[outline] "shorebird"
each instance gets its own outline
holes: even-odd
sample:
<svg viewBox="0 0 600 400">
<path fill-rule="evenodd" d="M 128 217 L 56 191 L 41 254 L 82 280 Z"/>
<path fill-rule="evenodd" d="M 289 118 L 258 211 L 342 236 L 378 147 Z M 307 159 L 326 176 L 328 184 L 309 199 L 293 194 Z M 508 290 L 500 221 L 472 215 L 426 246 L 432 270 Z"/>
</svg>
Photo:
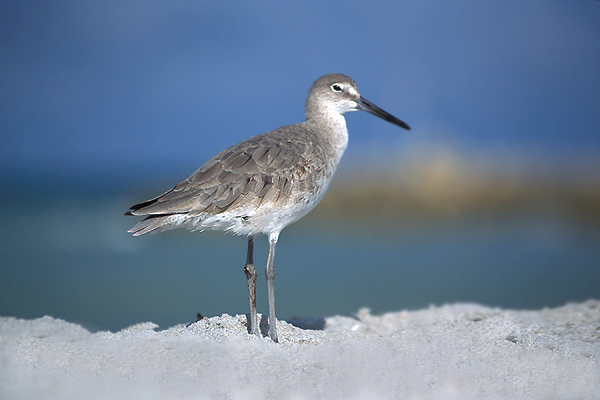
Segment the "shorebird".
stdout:
<svg viewBox="0 0 600 400">
<path fill-rule="evenodd" d="M 188 178 L 160 196 L 131 207 L 124 215 L 147 216 L 128 231 L 136 236 L 151 232 L 155 233 L 177 228 L 186 228 L 193 231 L 209 229 L 227 231 L 248 237 L 247 261 L 244 270 L 247 278 L 250 306 L 249 333 L 259 335 L 256 307 L 256 272 L 253 261 L 254 238 L 260 234 L 268 235 L 269 251 L 265 272 L 267 284 L 269 336 L 274 342 L 278 341 L 276 327 L 274 285 L 275 272 L 274 265 L 275 247 L 282 229 L 301 218 L 316 206 L 323 197 L 348 143 L 348 135 L 344 113 L 363 110 L 409 131 L 408 125 L 365 99 L 359 94 L 356 83 L 350 78 L 341 74 L 328 74 L 316 80 L 310 89 L 305 106 L 306 122 L 285 126 L 240 142 L 224 150 L 209 160 Z"/>
</svg>

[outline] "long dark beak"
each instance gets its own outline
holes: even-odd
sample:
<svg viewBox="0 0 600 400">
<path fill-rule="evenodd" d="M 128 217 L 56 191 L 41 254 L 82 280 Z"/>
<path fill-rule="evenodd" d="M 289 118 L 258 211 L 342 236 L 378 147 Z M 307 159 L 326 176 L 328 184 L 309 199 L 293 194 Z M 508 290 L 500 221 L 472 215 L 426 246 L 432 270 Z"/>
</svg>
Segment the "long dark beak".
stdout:
<svg viewBox="0 0 600 400">
<path fill-rule="evenodd" d="M 405 129 L 410 130 L 409 125 L 385 111 L 365 99 L 361 97 L 359 99 L 355 100 L 358 106 L 359 110 L 365 111 L 376 116 Z"/>
</svg>

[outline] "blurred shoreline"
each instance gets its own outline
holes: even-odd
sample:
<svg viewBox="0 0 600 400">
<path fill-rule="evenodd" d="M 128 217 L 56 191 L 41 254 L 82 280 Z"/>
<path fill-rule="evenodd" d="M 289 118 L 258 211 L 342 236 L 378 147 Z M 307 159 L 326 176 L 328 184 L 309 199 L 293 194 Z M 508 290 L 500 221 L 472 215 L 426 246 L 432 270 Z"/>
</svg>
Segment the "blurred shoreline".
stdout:
<svg viewBox="0 0 600 400">
<path fill-rule="evenodd" d="M 558 157 L 534 157 L 526 153 L 516 154 L 509 151 L 487 154 L 444 145 L 404 146 L 402 151 L 373 148 L 349 150 L 333 180 L 328 192 L 319 205 L 302 220 L 311 223 L 327 220 L 345 220 L 349 223 L 381 225 L 403 223 L 424 223 L 450 221 L 467 218 L 519 217 L 525 215 L 569 218 L 582 227 L 600 228 L 600 156 L 592 153 Z M 67 169 L 36 171 L 3 171 L 0 175 L 0 183 L 11 195 L 0 200 L 6 207 L 14 203 L 46 201 L 53 199 L 122 197 L 125 210 L 131 201 L 152 197 L 167 190 L 190 175 L 198 165 L 191 162 L 184 165 L 150 169 L 117 167 L 113 166 L 105 171 L 80 169 L 76 171 Z"/>
<path fill-rule="evenodd" d="M 400 221 L 422 223 L 469 218 L 483 218 L 516 217 L 527 215 L 570 218 L 574 223 L 593 228 L 600 228 L 600 157 L 583 157 L 544 159 L 499 155 L 492 157 L 481 156 L 476 158 L 447 147 L 442 147 L 395 155 L 368 157 L 339 171 L 326 195 L 320 204 L 307 218 L 312 214 L 314 219 L 343 218 L 362 224 L 368 220 L 382 224 L 396 224 Z"/>
</svg>

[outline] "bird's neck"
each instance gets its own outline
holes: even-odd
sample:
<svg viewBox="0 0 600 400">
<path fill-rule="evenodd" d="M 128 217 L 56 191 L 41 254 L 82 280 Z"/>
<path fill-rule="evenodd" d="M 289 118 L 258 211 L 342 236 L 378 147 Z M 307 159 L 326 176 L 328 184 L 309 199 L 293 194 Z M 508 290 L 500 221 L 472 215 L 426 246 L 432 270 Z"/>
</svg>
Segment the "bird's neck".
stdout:
<svg viewBox="0 0 600 400">
<path fill-rule="evenodd" d="M 320 141 L 328 148 L 331 153 L 337 155 L 333 158 L 340 158 L 347 146 L 348 142 L 348 133 L 344 116 L 331 110 L 324 109 L 315 114 L 308 115 L 305 124 L 318 136 Z"/>
</svg>

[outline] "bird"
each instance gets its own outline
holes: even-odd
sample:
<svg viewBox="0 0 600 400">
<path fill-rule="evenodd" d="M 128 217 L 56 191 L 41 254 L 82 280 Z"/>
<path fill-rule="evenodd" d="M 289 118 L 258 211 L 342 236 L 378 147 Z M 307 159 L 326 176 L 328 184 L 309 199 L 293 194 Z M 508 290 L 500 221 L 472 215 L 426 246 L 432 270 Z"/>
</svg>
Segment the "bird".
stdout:
<svg viewBox="0 0 600 400">
<path fill-rule="evenodd" d="M 278 342 L 276 325 L 274 283 L 275 273 L 274 265 L 275 249 L 281 231 L 287 226 L 303 217 L 316 206 L 325 194 L 348 143 L 348 133 L 344 114 L 353 111 L 364 111 L 407 130 L 411 129 L 409 125 L 370 102 L 360 95 L 354 80 L 342 74 L 327 74 L 316 80 L 310 88 L 305 104 L 305 122 L 285 126 L 244 140 L 225 149 L 210 159 L 185 180 L 159 196 L 132 206 L 124 215 L 146 217 L 128 231 L 136 236 L 179 228 L 185 228 L 191 231 L 218 230 L 248 237 L 247 259 L 244 268 L 247 280 L 250 308 L 248 333 L 260 336 L 256 307 L 256 285 L 257 273 L 253 263 L 254 240 L 257 235 L 266 235 L 270 244 L 265 272 L 268 298 L 268 335 L 273 342 Z"/>
</svg>

